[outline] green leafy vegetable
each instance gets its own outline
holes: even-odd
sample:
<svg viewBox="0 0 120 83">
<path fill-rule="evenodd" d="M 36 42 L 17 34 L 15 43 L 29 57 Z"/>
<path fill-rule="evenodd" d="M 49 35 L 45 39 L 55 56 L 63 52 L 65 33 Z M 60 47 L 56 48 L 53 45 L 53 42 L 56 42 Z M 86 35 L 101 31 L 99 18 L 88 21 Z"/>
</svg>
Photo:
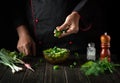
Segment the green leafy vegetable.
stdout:
<svg viewBox="0 0 120 83">
<path fill-rule="evenodd" d="M 56 29 L 54 31 L 54 37 L 59 37 L 61 34 L 67 32 L 65 30 L 59 31 Z"/>
<path fill-rule="evenodd" d="M 71 65 L 70 63 L 70 68 L 75 68 L 77 66 L 77 62 L 74 61 Z"/>
<path fill-rule="evenodd" d="M 52 48 L 50 48 L 43 51 L 44 58 L 49 62 L 53 64 L 56 64 L 64 62 L 69 56 L 70 52 L 68 49 L 62 48 L 60 48 L 55 46 Z"/>
<path fill-rule="evenodd" d="M 77 64 L 77 62 L 73 62 L 73 65 L 76 66 Z"/>
<path fill-rule="evenodd" d="M 17 66 L 17 64 L 24 64 L 25 67 L 29 69 L 31 69 L 30 65 L 26 63 L 21 60 L 24 56 L 22 53 L 19 53 L 15 51 L 12 52 L 3 48 L 0 50 L 0 63 L 6 66 L 7 66 L 12 69 L 12 73 L 18 72 L 19 71 L 23 69 L 22 67 Z"/>
<path fill-rule="evenodd" d="M 60 68 L 59 65 L 54 65 L 53 68 L 54 70 L 58 70 Z"/>
<path fill-rule="evenodd" d="M 107 58 L 106 56 L 103 60 L 99 60 L 95 62 L 96 61 L 89 61 L 87 62 L 80 66 L 82 67 L 79 69 L 85 73 L 85 75 L 95 75 L 96 76 L 100 74 L 104 74 L 106 70 L 107 71 L 110 71 L 108 72 L 113 73 L 114 69 L 115 71 L 115 66 L 120 66 L 120 64 L 115 64 L 111 62 L 109 62 Z"/>
<path fill-rule="evenodd" d="M 70 68 L 74 68 L 74 67 L 71 63 Z"/>
<path fill-rule="evenodd" d="M 79 53 L 77 52 L 75 52 L 74 55 L 76 59 L 79 58 L 80 58 Z"/>
<path fill-rule="evenodd" d="M 53 58 L 54 59 L 61 58 L 67 56 L 69 52 L 68 50 L 63 48 L 59 48 L 55 46 L 54 48 L 51 48 L 43 51 L 43 53 L 49 57 Z"/>
</svg>

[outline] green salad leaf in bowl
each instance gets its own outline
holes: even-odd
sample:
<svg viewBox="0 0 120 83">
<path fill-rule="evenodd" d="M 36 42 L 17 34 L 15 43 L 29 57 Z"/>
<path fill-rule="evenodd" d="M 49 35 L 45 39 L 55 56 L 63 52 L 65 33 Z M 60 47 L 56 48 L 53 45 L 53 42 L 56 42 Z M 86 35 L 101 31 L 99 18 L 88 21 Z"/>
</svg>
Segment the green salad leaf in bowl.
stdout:
<svg viewBox="0 0 120 83">
<path fill-rule="evenodd" d="M 55 46 L 55 47 L 47 49 L 43 51 L 44 58 L 49 62 L 54 64 L 61 63 L 66 60 L 69 56 L 70 52 L 68 49 L 64 48 L 59 48 Z"/>
</svg>

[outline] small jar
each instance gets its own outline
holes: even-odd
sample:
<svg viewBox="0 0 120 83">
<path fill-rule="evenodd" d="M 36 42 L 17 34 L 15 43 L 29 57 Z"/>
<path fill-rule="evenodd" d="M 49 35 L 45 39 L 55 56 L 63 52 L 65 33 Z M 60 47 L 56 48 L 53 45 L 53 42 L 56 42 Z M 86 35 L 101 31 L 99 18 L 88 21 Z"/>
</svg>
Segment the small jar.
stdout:
<svg viewBox="0 0 120 83">
<path fill-rule="evenodd" d="M 87 50 L 87 60 L 94 60 L 95 62 L 96 58 L 96 52 L 95 43 L 91 42 L 93 43 L 88 43 Z"/>
</svg>

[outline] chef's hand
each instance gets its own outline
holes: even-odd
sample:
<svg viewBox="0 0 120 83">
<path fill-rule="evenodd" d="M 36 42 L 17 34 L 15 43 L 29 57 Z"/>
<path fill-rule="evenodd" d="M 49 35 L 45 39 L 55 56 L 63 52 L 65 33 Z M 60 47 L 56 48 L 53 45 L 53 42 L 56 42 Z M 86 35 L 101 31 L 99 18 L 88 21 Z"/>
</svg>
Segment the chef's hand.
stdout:
<svg viewBox="0 0 120 83">
<path fill-rule="evenodd" d="M 30 36 L 26 28 L 24 27 L 26 26 L 19 26 L 17 29 L 17 30 L 19 37 L 18 43 L 17 46 L 18 51 L 26 55 L 36 55 L 36 46 L 34 41 Z"/>
<path fill-rule="evenodd" d="M 60 35 L 59 38 L 72 34 L 77 33 L 79 30 L 79 24 L 80 16 L 77 12 L 73 12 L 69 15 L 68 15 L 65 21 L 61 26 L 58 26 L 55 28 L 59 31 L 66 30 L 66 32 Z"/>
</svg>

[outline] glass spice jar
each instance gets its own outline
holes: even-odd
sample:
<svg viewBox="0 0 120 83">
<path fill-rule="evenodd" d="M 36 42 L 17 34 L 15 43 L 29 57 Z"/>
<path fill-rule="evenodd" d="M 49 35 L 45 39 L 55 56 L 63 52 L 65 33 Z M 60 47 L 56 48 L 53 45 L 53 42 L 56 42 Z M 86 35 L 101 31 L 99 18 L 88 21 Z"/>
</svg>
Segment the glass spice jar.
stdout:
<svg viewBox="0 0 120 83">
<path fill-rule="evenodd" d="M 91 42 L 92 43 L 88 43 L 87 50 L 87 60 L 94 60 L 95 62 L 96 56 L 96 52 L 95 43 Z"/>
</svg>

